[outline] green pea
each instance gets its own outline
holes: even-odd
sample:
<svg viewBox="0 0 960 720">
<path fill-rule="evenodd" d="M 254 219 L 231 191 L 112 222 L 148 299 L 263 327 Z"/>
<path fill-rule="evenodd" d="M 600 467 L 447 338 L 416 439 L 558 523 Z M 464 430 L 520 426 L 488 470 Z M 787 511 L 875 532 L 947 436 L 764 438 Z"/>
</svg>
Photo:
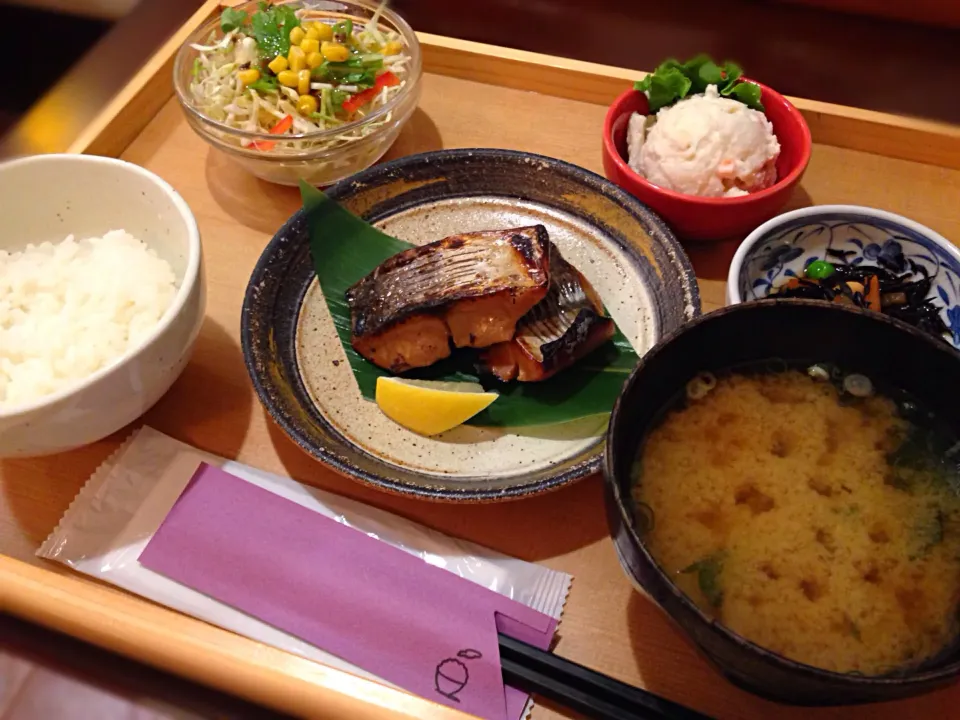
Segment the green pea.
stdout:
<svg viewBox="0 0 960 720">
<path fill-rule="evenodd" d="M 831 263 L 821 260 L 817 260 L 807 265 L 805 272 L 805 276 L 811 279 L 818 280 L 825 279 L 834 274 L 835 268 Z"/>
</svg>

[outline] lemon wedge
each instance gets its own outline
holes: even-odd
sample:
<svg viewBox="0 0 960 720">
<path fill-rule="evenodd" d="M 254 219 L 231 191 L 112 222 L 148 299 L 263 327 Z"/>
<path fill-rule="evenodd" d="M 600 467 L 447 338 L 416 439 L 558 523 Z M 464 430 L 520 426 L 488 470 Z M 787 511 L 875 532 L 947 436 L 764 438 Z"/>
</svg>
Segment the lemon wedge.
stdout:
<svg viewBox="0 0 960 720">
<path fill-rule="evenodd" d="M 382 412 L 399 425 L 423 435 L 435 435 L 459 426 L 486 408 L 499 396 L 495 393 L 485 392 L 480 384 L 465 382 L 448 382 L 413 380 L 382 376 L 377 379 L 376 401 Z"/>
</svg>

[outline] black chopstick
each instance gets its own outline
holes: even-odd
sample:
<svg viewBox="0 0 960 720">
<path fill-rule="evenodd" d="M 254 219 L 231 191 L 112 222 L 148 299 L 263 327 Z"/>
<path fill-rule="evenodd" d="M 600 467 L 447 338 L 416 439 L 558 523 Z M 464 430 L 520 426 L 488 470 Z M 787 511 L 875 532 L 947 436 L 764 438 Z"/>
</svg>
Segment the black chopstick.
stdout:
<svg viewBox="0 0 960 720">
<path fill-rule="evenodd" d="M 709 717 L 649 692 L 618 681 L 577 664 L 499 633 L 500 656 L 504 682 L 527 693 L 539 695 L 595 720 L 705 720 Z"/>
</svg>

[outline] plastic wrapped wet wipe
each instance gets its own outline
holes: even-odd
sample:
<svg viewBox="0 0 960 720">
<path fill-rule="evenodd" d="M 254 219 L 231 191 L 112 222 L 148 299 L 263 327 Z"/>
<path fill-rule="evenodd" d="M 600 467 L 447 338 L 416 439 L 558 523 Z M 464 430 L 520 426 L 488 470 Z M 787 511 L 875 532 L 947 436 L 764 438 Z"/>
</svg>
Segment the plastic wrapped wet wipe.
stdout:
<svg viewBox="0 0 960 720">
<path fill-rule="evenodd" d="M 212 624 L 312 660 L 390 685 L 387 681 L 292 634 L 140 564 L 140 558 L 203 463 L 217 467 L 236 478 L 421 559 L 425 562 L 559 620 L 572 580 L 570 575 L 497 553 L 477 545 L 448 536 L 392 514 L 258 469 L 205 453 L 148 427 L 135 432 L 90 478 L 38 552 L 39 556 L 65 564 L 76 570 Z"/>
</svg>

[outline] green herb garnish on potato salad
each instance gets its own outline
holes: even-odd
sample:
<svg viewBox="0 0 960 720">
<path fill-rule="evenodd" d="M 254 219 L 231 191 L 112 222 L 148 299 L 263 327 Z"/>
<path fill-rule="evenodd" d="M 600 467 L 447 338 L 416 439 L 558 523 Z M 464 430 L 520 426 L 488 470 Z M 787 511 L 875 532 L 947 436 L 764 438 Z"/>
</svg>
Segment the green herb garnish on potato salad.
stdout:
<svg viewBox="0 0 960 720">
<path fill-rule="evenodd" d="M 295 10 L 292 6 L 261 2 L 253 14 L 237 8 L 225 8 L 220 19 L 220 33 L 211 33 L 207 43 L 190 46 L 199 53 L 192 66 L 190 91 L 197 109 L 206 116 L 233 129 L 284 136 L 332 130 L 366 117 L 389 102 L 405 86 L 410 58 L 401 34 L 378 25 L 383 5 L 363 26 L 348 19 L 333 22 L 307 6 Z M 381 121 L 346 130 L 328 141 L 333 147 L 363 138 L 392 119 L 388 112 Z M 252 149 L 271 150 L 277 145 L 274 141 L 243 142 Z"/>
<path fill-rule="evenodd" d="M 727 61 L 720 67 L 706 55 L 699 55 L 685 63 L 681 63 L 674 59 L 669 59 L 660 64 L 655 71 L 634 84 L 634 88 L 647 94 L 651 114 L 690 95 L 703 94 L 711 84 L 716 86 L 720 96 L 732 98 L 755 110 L 763 111 L 760 86 L 748 81 L 742 81 L 742 69 L 735 63 Z"/>
<path fill-rule="evenodd" d="M 649 107 L 648 114 L 632 113 L 627 126 L 627 161 L 630 168 L 657 187 L 681 194 L 704 197 L 737 197 L 767 189 L 777 182 L 777 163 L 781 149 L 772 124 L 764 113 L 759 85 L 742 79 L 742 69 L 731 61 L 719 66 L 706 55 L 699 55 L 684 64 L 672 59 L 660 64 L 656 71 L 635 84 L 633 88 L 646 94 Z"/>
</svg>

